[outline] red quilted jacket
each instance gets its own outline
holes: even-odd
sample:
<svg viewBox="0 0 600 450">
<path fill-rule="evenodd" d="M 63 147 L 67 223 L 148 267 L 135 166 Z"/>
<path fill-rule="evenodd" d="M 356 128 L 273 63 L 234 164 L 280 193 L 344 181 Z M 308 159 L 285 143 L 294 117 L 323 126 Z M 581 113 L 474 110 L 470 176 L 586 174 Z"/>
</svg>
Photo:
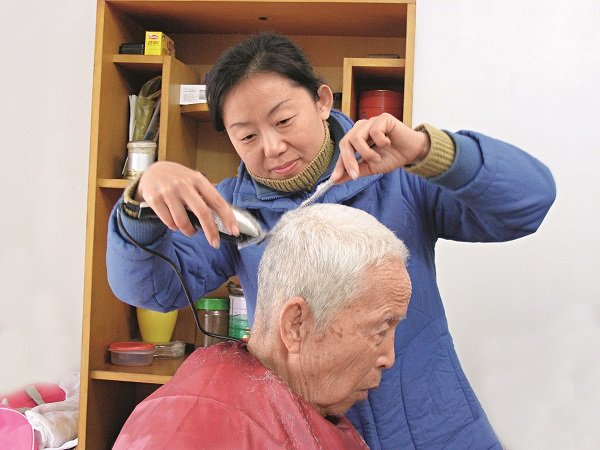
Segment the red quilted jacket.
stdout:
<svg viewBox="0 0 600 450">
<path fill-rule="evenodd" d="M 134 450 L 139 449 L 228 449 L 237 450 L 298 449 L 302 450 L 323 449 L 368 449 L 364 441 L 346 418 L 342 418 L 335 424 L 324 418 L 307 402 L 295 393 L 272 372 L 245 350 L 244 344 L 222 343 L 196 350 L 179 369 L 171 381 L 161 387 L 137 406 L 126 422 L 115 444 L 114 449 Z"/>
</svg>

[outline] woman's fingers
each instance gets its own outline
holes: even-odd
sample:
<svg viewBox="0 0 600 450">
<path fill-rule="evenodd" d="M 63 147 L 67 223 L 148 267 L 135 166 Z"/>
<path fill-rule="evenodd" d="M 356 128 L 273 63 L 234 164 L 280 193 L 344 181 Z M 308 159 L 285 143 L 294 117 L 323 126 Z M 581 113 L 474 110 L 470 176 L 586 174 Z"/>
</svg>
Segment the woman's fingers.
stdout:
<svg viewBox="0 0 600 450">
<path fill-rule="evenodd" d="M 172 215 L 171 211 L 167 205 L 162 201 L 146 201 L 151 208 L 161 221 L 171 230 L 176 231 L 178 228 Z"/>
<path fill-rule="evenodd" d="M 234 215 L 230 205 L 226 202 L 220 194 L 215 190 L 217 196 L 211 203 L 211 208 L 214 212 L 221 220 L 224 226 L 229 233 L 234 236 L 238 236 L 240 234 L 239 227 L 238 223 Z"/>
<path fill-rule="evenodd" d="M 363 176 L 372 174 L 373 172 L 371 165 L 376 165 L 382 161 L 382 156 L 379 150 L 390 146 L 390 141 L 385 132 L 385 124 L 380 123 L 375 119 L 364 120 L 358 121 L 355 125 L 339 143 L 340 155 L 331 177 L 334 182 L 338 184 Z"/>
<path fill-rule="evenodd" d="M 192 224 L 188 215 L 186 205 L 180 201 L 176 201 L 168 205 L 169 210 L 175 224 L 176 229 L 180 230 L 183 234 L 189 237 L 193 235 L 196 231 L 195 227 Z M 203 224 L 203 229 L 208 229 L 208 227 L 200 221 L 202 226 Z M 198 214 L 195 215 L 201 220 Z M 214 228 L 214 222 L 213 225 Z"/>
<path fill-rule="evenodd" d="M 218 248 L 220 242 L 218 230 L 213 217 L 213 211 L 218 215 L 229 234 L 239 235 L 239 227 L 230 207 L 210 181 L 199 172 L 171 162 L 160 162 L 154 164 L 142 175 L 138 189 L 138 195 L 152 208 L 163 223 L 172 230 L 180 230 L 185 236 L 192 236 L 197 230 L 188 217 L 189 211 L 195 215 L 208 241 L 213 247 Z"/>
<path fill-rule="evenodd" d="M 223 198 L 210 182 L 204 178 L 197 188 L 198 195 L 194 195 L 192 199 L 185 200 L 187 207 L 191 212 L 195 214 L 209 243 L 215 248 L 219 248 L 219 232 L 214 220 L 213 213 L 218 215 L 226 230 L 233 235 L 239 235 L 239 227 L 234 215 L 229 204 Z"/>
</svg>

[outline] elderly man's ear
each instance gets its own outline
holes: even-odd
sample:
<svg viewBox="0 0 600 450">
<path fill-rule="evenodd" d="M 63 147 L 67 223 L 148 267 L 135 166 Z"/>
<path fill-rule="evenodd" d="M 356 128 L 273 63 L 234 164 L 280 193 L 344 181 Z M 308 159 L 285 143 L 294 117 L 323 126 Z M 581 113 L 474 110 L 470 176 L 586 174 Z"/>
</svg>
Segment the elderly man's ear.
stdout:
<svg viewBox="0 0 600 450">
<path fill-rule="evenodd" d="M 311 309 L 306 300 L 300 297 L 295 297 L 288 300 L 282 309 L 280 316 L 280 335 L 283 343 L 289 353 L 299 353 L 302 342 L 306 339 L 313 329 L 314 325 L 314 317 Z"/>
</svg>

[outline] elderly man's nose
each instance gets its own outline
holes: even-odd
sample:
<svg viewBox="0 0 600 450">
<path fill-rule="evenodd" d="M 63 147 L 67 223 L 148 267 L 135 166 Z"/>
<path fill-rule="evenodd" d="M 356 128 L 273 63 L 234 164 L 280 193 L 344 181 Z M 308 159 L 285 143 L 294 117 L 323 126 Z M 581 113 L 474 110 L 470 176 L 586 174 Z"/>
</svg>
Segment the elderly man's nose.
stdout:
<svg viewBox="0 0 600 450">
<path fill-rule="evenodd" d="M 265 156 L 270 157 L 277 156 L 285 151 L 285 144 L 277 132 L 266 132 L 263 136 L 263 143 Z"/>
<path fill-rule="evenodd" d="M 378 359 L 378 367 L 382 369 L 390 369 L 393 365 L 395 360 L 395 356 L 394 343 L 393 339 L 389 339 L 385 344 L 382 353 Z"/>
</svg>

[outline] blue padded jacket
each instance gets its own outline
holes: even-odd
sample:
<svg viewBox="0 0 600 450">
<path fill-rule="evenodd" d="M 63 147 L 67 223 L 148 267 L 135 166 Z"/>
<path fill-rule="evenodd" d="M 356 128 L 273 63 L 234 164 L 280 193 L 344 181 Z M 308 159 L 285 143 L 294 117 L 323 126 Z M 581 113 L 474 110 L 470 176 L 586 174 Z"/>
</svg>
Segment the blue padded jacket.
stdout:
<svg viewBox="0 0 600 450">
<path fill-rule="evenodd" d="M 455 351 L 436 282 L 435 245 L 438 238 L 469 242 L 497 242 L 515 239 L 536 231 L 555 198 L 555 185 L 549 170 L 535 158 L 511 145 L 474 132 L 449 133 L 456 146 L 456 160 L 445 174 L 428 180 L 399 169 L 389 173 L 365 177 L 332 187 L 319 201 L 344 204 L 367 211 L 396 233 L 411 251 L 408 270 L 414 286 L 407 317 L 397 329 L 395 342 L 396 364 L 384 373 L 380 387 L 370 392 L 367 400 L 356 405 L 347 414 L 371 449 L 454 449 L 458 450 L 502 448 L 462 370 Z M 177 232 L 172 232 L 159 222 L 124 218 L 126 228 L 137 239 L 178 262 L 196 298 L 217 288 L 231 276 L 238 274 L 248 303 L 249 317 L 253 316 L 256 300 L 258 262 L 264 249 L 264 243 L 239 249 L 225 241 L 219 250 L 212 249 L 201 232 L 189 238 Z M 118 232 L 114 210 L 109 223 L 107 261 L 109 282 L 116 296 L 131 305 L 161 310 L 172 310 L 186 305 L 180 284 L 172 270 L 161 261 L 129 244 Z M 236 206 L 250 210 L 266 230 L 271 229 L 283 213 L 297 207 L 312 192 L 286 193 L 275 192 L 255 183 L 249 176 L 242 162 L 237 176 L 220 182 L 218 189 L 225 199 Z M 349 118 L 334 109 L 329 119 L 332 135 L 336 143 L 353 125 Z M 320 181 L 327 179 L 333 168 L 333 162 Z"/>
</svg>

